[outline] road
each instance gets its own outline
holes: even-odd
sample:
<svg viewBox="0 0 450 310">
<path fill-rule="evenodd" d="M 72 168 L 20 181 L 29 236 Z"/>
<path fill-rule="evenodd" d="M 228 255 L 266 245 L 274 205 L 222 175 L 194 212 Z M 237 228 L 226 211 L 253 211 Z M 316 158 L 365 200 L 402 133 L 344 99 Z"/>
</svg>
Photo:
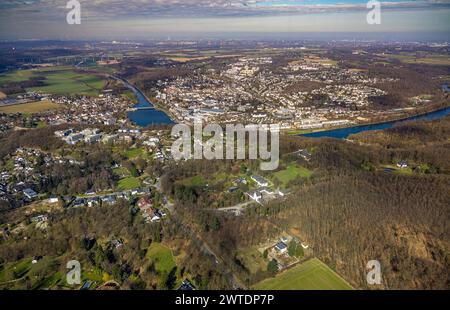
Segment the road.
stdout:
<svg viewBox="0 0 450 310">
<path fill-rule="evenodd" d="M 234 274 L 228 267 L 224 260 L 217 254 L 214 251 L 197 233 L 183 217 L 178 214 L 176 210 L 175 205 L 171 202 L 167 198 L 162 191 L 160 181 L 159 179 L 156 184 L 152 185 L 162 196 L 165 204 L 165 208 L 169 211 L 171 215 L 171 219 L 175 221 L 178 225 L 184 234 L 193 242 L 194 242 L 204 255 L 209 258 L 214 266 L 216 266 L 216 270 L 220 272 L 228 281 L 234 289 L 241 289 L 246 287 Z M 252 203 L 251 201 L 247 203 Z"/>
<path fill-rule="evenodd" d="M 230 207 L 227 207 L 216 209 L 213 210 L 224 212 L 229 212 L 234 211 L 237 215 L 242 214 L 242 213 L 245 209 L 247 207 L 252 204 L 256 203 L 258 203 L 252 200 Z"/>
<path fill-rule="evenodd" d="M 195 230 L 191 228 L 189 223 L 188 223 L 180 216 L 179 216 L 175 210 L 171 215 L 172 220 L 176 222 L 182 231 L 200 250 L 206 257 L 210 259 L 211 263 L 215 266 L 216 271 L 220 272 L 225 279 L 229 282 L 234 289 L 244 289 L 245 285 L 239 280 L 229 268 L 223 259 L 216 253 L 214 251 L 195 231 Z"/>
</svg>

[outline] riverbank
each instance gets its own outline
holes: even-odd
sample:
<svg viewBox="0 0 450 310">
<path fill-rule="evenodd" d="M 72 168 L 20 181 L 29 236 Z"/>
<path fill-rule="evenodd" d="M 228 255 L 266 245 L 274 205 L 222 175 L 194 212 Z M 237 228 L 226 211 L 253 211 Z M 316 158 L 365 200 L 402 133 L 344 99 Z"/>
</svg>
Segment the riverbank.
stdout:
<svg viewBox="0 0 450 310">
<path fill-rule="evenodd" d="M 156 109 L 160 111 L 165 113 L 172 121 L 172 122 L 176 123 L 180 123 L 176 118 L 174 114 L 164 106 L 160 104 L 156 98 L 155 98 L 151 100 L 152 103 L 155 108 Z"/>
<path fill-rule="evenodd" d="M 407 117 L 398 118 L 394 120 L 387 121 L 369 124 L 360 125 L 340 128 L 330 129 L 320 131 L 316 131 L 311 133 L 303 134 L 300 136 L 307 137 L 317 138 L 328 137 L 340 139 L 346 139 L 349 135 L 355 134 L 366 131 L 382 130 L 391 128 L 397 124 L 407 121 L 429 120 L 433 120 L 442 118 L 450 114 L 450 107 L 448 104 L 446 107 L 442 107 L 436 110 L 414 114 Z"/>
<path fill-rule="evenodd" d="M 132 123 L 141 127 L 145 127 L 151 125 L 163 125 L 172 124 L 176 123 L 173 116 L 168 111 L 161 109 L 160 105 L 154 103 L 139 89 L 128 81 L 122 78 L 115 76 L 110 76 L 119 81 L 132 91 L 138 102 L 132 107 L 139 108 L 143 108 L 150 107 L 154 109 L 139 110 L 131 111 L 127 114 L 128 118 Z"/>
<path fill-rule="evenodd" d="M 283 132 L 289 135 L 299 136 L 300 135 L 316 134 L 316 133 L 332 131 L 341 129 L 345 129 L 361 127 L 368 126 L 373 126 L 391 123 L 394 122 L 399 122 L 433 113 L 450 108 L 450 102 L 445 105 L 435 105 L 420 109 L 410 110 L 414 113 L 405 113 L 393 115 L 392 117 L 386 117 L 382 120 L 371 121 L 367 122 L 348 125 L 332 127 L 323 128 L 315 129 L 293 130 L 284 130 Z"/>
<path fill-rule="evenodd" d="M 421 109 L 410 110 L 414 113 L 408 114 L 406 110 L 406 117 L 403 112 L 401 115 L 386 118 L 380 121 L 380 120 L 371 121 L 366 123 L 362 123 L 345 126 L 341 126 L 326 128 L 322 128 L 315 130 L 314 129 L 308 130 L 286 130 L 285 132 L 289 135 L 305 135 L 331 131 L 342 129 L 354 128 L 366 126 L 373 126 L 391 123 L 404 121 L 413 118 L 423 116 L 427 114 L 434 113 L 439 111 L 444 110 L 450 107 L 450 102 L 446 102 L 445 104 L 436 104 L 425 107 Z M 441 87 L 442 91 L 446 92 L 450 91 L 448 84 L 442 84 Z"/>
</svg>

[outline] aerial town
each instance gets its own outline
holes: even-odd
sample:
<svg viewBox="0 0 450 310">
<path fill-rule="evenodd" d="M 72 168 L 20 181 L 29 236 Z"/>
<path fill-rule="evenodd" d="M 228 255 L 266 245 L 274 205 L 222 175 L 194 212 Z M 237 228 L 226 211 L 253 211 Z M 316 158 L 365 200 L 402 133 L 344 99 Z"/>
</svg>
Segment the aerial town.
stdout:
<svg viewBox="0 0 450 310">
<path fill-rule="evenodd" d="M 312 129 L 341 126 L 355 123 L 378 112 L 370 108 L 369 98 L 386 95 L 385 91 L 369 86 L 378 83 L 388 83 L 395 82 L 396 78 L 384 78 L 370 77 L 366 74 L 357 70 L 339 68 L 333 61 L 315 56 L 309 56 L 299 60 L 293 61 L 286 66 L 273 70 L 271 57 L 242 58 L 230 64 L 222 71 L 211 69 L 205 73 L 201 71 L 191 77 L 179 78 L 171 82 L 159 82 L 159 90 L 156 97 L 171 113 L 180 122 L 193 122 L 196 116 L 208 122 L 275 123 L 280 123 L 283 129 Z M 288 91 L 294 83 L 300 83 L 304 81 L 314 82 L 323 85 L 311 91 Z M 320 98 L 315 105 L 308 104 L 314 98 Z"/>
<path fill-rule="evenodd" d="M 63 44 L 70 55 L 61 55 L 52 45 L 28 48 L 26 43 L 1 43 L 7 62 L 0 73 L 0 285 L 0 289 L 146 290 L 257 290 L 302 289 L 349 290 L 358 289 L 447 288 L 446 275 L 445 211 L 450 169 L 448 158 L 449 107 L 447 43 L 289 42 L 247 42 L 221 41 L 167 41 L 142 43 L 107 41 L 77 45 Z M 260 169 L 261 159 L 240 159 L 214 160 L 187 158 L 176 160 L 171 150 L 180 135 L 172 132 L 173 124 L 192 126 L 199 118 L 206 124 L 280 125 L 279 164 L 275 170 Z M 376 256 L 387 266 L 386 282 L 374 288 L 366 283 L 365 259 Z M 79 283 L 73 286 L 65 281 L 66 262 L 76 257 L 84 269 Z M 386 229 L 373 230 L 372 221 L 384 222 Z M 201 141 L 190 141 L 205 146 L 211 137 L 204 133 Z M 10 53 L 16 46 L 24 51 Z M 37 57 L 45 50 L 49 57 Z"/>
</svg>

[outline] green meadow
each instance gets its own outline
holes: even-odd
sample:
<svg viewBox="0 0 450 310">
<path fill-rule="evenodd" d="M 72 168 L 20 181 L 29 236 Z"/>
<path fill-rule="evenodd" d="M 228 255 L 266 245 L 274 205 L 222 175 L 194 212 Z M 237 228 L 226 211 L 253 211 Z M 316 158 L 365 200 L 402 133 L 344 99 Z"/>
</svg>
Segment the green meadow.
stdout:
<svg viewBox="0 0 450 310">
<path fill-rule="evenodd" d="M 71 94 L 76 94 L 92 96 L 98 95 L 105 85 L 105 80 L 98 76 L 91 74 L 76 71 L 68 67 L 51 67 L 46 68 L 27 70 L 21 70 L 6 74 L 0 75 L 0 86 L 10 82 L 23 82 L 38 77 L 44 77 L 46 79 L 42 81 L 47 85 L 38 87 L 27 88 L 27 91 L 33 91 L 58 95 Z"/>
<path fill-rule="evenodd" d="M 155 264 L 155 268 L 157 272 L 161 274 L 164 273 L 169 274 L 176 266 L 176 264 L 171 250 L 167 247 L 157 242 L 153 242 L 150 246 L 147 252 L 147 257 Z"/>
<path fill-rule="evenodd" d="M 197 175 L 189 178 L 184 179 L 181 181 L 178 182 L 182 184 L 182 185 L 190 187 L 201 187 L 205 186 L 207 182 L 206 181 L 202 176 Z"/>
<path fill-rule="evenodd" d="M 311 171 L 301 166 L 298 166 L 294 164 L 290 164 L 287 168 L 278 172 L 274 173 L 273 177 L 279 181 L 282 185 L 283 187 L 287 187 L 288 183 L 298 178 L 307 178 L 311 177 L 312 173 Z"/>
<path fill-rule="evenodd" d="M 135 189 L 140 187 L 141 185 L 140 181 L 137 178 L 133 177 L 129 177 L 119 180 L 118 185 L 118 189 L 123 191 Z"/>
<path fill-rule="evenodd" d="M 285 271 L 272 278 L 264 280 L 255 285 L 255 289 L 260 290 L 352 290 L 353 288 L 344 280 L 326 265 L 318 259 L 315 258 Z"/>
<path fill-rule="evenodd" d="M 132 148 L 127 150 L 122 154 L 129 159 L 132 159 L 137 157 L 143 154 L 144 152 L 145 151 L 141 148 Z"/>
</svg>

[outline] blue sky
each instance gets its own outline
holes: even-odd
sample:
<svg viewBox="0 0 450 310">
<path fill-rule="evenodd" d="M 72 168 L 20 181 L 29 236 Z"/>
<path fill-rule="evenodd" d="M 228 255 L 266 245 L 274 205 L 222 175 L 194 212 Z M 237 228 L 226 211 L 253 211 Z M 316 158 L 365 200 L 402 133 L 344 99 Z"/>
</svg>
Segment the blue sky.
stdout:
<svg viewBox="0 0 450 310">
<path fill-rule="evenodd" d="M 209 36 L 224 37 L 247 36 L 254 33 L 258 38 L 275 37 L 279 34 L 285 36 L 300 36 L 307 33 L 328 33 L 332 36 L 338 33 L 354 33 L 370 37 L 375 34 L 396 33 L 405 33 L 410 39 L 415 34 L 419 38 L 434 35 L 450 41 L 450 0 L 388 0 L 382 3 L 381 25 L 367 25 L 366 18 L 368 11 L 364 0 L 230 0 L 80 0 L 82 11 L 82 25 L 69 26 L 66 22 L 66 0 L 1 0 L 0 5 L 0 39 L 116 39 L 149 39 L 169 37 L 199 38 Z"/>
</svg>

